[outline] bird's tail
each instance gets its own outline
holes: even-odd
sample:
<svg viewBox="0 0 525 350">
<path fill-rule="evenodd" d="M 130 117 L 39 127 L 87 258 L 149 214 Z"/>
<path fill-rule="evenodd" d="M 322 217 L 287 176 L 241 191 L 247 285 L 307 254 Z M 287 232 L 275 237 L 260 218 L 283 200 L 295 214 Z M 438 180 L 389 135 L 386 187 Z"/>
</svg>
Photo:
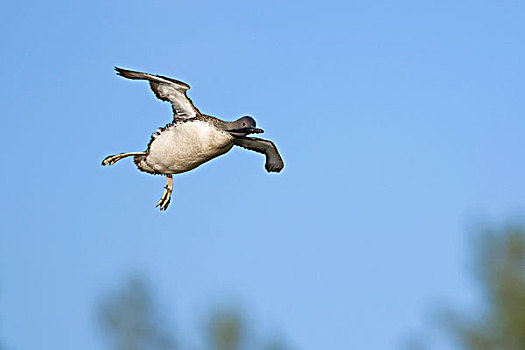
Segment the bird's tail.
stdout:
<svg viewBox="0 0 525 350">
<path fill-rule="evenodd" d="M 134 156 L 134 162 L 138 169 L 145 172 L 152 174 L 157 174 L 157 172 L 146 163 L 146 155 L 145 153 L 143 154 Z"/>
</svg>

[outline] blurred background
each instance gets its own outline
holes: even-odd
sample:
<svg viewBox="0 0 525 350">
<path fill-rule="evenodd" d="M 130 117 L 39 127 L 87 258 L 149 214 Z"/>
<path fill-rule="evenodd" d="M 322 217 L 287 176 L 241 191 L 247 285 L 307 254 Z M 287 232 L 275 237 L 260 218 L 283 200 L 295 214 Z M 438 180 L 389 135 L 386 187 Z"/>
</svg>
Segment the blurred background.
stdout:
<svg viewBox="0 0 525 350">
<path fill-rule="evenodd" d="M 43 349 L 234 349 L 525 349 L 525 188 L 524 184 L 525 80 L 525 4 L 521 1 L 222 1 L 119 1 L 1 2 L 0 7 L 1 52 L 0 121 L 2 133 L 0 249 L 0 346 L 1 350 Z M 130 160 L 106 169 L 99 164 L 106 155 L 145 149 L 151 133 L 171 120 L 170 105 L 157 100 L 144 82 L 128 81 L 114 75 L 113 66 L 162 74 L 191 84 L 189 95 L 202 112 L 230 120 L 250 114 L 280 150 L 286 164 L 281 174 L 266 174 L 263 155 L 236 149 L 186 174 L 175 176 L 172 202 L 166 213 L 155 210 L 165 179 L 139 172 Z"/>
</svg>

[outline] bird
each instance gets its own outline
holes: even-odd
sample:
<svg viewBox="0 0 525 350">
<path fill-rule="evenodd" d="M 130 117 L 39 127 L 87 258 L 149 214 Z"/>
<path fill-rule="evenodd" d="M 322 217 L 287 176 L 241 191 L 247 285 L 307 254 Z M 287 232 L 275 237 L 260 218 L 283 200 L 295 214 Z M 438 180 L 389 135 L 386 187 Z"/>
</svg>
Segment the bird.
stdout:
<svg viewBox="0 0 525 350">
<path fill-rule="evenodd" d="M 265 154 L 265 168 L 267 172 L 280 172 L 284 166 L 283 160 L 273 142 L 268 140 L 248 136 L 247 135 L 264 133 L 262 129 L 257 128 L 255 119 L 250 116 L 243 116 L 234 121 L 225 121 L 215 117 L 201 113 L 194 105 L 192 101 L 187 95 L 190 86 L 184 82 L 161 75 L 157 75 L 115 67 L 117 75 L 134 80 L 148 80 L 151 89 L 158 99 L 171 103 L 173 114 L 173 120 L 153 133 L 145 151 L 141 152 L 127 152 L 108 156 L 102 160 L 102 166 L 111 165 L 124 158 L 133 156 L 134 163 L 139 170 L 150 174 L 166 176 L 166 184 L 160 199 L 156 205 L 162 211 L 167 209 L 170 203 L 173 189 L 173 182 L 172 175 L 190 171 L 214 158 L 224 154 L 236 146 L 260 153 Z"/>
</svg>

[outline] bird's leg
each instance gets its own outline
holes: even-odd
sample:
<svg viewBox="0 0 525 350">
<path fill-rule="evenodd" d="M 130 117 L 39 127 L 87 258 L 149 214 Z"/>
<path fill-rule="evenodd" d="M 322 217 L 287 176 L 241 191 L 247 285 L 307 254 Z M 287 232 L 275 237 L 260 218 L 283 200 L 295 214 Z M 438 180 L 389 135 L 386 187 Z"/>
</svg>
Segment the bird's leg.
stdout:
<svg viewBox="0 0 525 350">
<path fill-rule="evenodd" d="M 146 152 L 132 152 L 128 153 L 121 153 L 117 155 L 111 155 L 105 158 L 102 162 L 103 167 L 104 166 L 107 165 L 112 165 L 121 159 L 129 156 L 142 155 L 146 154 L 144 153 Z"/>
<path fill-rule="evenodd" d="M 172 175 L 167 175 L 166 178 L 167 182 L 166 183 L 165 189 L 159 201 L 157 202 L 156 207 L 160 206 L 159 210 L 166 210 L 170 202 L 173 185 Z"/>
</svg>

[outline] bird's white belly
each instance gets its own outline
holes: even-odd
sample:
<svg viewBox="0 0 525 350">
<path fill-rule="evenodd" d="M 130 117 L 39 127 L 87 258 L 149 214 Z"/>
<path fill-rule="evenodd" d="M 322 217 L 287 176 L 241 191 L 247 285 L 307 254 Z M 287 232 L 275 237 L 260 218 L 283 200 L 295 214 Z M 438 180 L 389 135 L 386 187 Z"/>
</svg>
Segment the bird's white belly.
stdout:
<svg viewBox="0 0 525 350">
<path fill-rule="evenodd" d="M 145 160 L 148 165 L 159 173 L 170 174 L 181 173 L 192 169 L 202 164 L 211 159 L 227 152 L 233 147 L 233 142 L 234 138 L 227 132 L 220 130 L 206 122 L 200 121 L 191 121 L 178 124 L 169 127 L 158 134 L 153 134 L 154 140 L 150 143 L 149 153 Z"/>
</svg>

